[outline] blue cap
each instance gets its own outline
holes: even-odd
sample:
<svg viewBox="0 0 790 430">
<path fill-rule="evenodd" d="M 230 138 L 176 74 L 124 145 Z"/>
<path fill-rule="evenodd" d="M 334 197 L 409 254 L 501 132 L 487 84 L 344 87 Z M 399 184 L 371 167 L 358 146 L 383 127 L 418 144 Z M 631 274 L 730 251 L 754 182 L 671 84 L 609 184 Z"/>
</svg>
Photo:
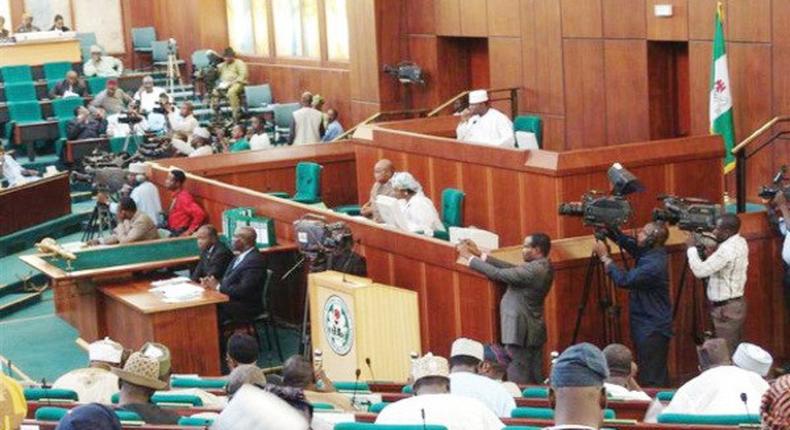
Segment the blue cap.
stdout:
<svg viewBox="0 0 790 430">
<path fill-rule="evenodd" d="M 598 387 L 602 386 L 609 373 L 605 358 L 601 350 L 595 346 L 589 343 L 580 343 L 567 348 L 556 360 L 551 372 L 551 386 L 556 387 Z"/>
<path fill-rule="evenodd" d="M 55 430 L 122 430 L 121 422 L 113 410 L 104 405 L 93 403 L 71 409 L 60 421 Z"/>
</svg>

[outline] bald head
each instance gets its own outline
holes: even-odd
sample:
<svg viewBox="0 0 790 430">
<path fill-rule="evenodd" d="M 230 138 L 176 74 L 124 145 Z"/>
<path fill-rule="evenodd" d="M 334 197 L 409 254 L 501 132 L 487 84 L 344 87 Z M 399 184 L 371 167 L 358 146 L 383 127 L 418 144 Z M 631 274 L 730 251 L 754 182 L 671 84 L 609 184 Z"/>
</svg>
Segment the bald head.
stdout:
<svg viewBox="0 0 790 430">
<path fill-rule="evenodd" d="M 301 97 L 301 104 L 304 106 L 311 106 L 312 104 L 313 97 L 312 93 L 308 92 L 304 92 Z"/>
<path fill-rule="evenodd" d="M 386 183 L 390 180 L 394 173 L 394 167 L 392 162 L 388 159 L 381 159 L 375 164 L 374 169 L 374 177 L 377 182 L 382 184 Z"/>
<path fill-rule="evenodd" d="M 632 353 L 629 348 L 621 344 L 609 344 L 603 351 L 611 377 L 625 377 L 630 376 L 633 357 Z"/>
<path fill-rule="evenodd" d="M 234 250 L 241 252 L 248 250 L 250 248 L 255 246 L 257 235 L 254 229 L 248 226 L 242 226 L 237 228 L 234 234 L 233 239 L 233 246 Z"/>
<path fill-rule="evenodd" d="M 78 79 L 78 75 L 76 71 L 72 70 L 71 70 L 67 72 L 65 76 L 68 81 L 72 82 L 76 82 Z"/>
</svg>

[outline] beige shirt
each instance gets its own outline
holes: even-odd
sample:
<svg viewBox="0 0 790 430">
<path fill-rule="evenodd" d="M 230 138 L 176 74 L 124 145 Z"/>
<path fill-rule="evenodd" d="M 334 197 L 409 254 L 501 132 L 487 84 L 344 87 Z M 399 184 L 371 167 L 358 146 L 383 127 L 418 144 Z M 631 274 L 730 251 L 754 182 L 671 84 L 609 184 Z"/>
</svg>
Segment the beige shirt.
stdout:
<svg viewBox="0 0 790 430">
<path fill-rule="evenodd" d="M 373 211 L 373 220 L 379 223 L 383 223 L 384 221 L 381 216 L 376 206 L 375 200 L 377 196 L 382 195 L 395 198 L 395 194 L 394 190 L 390 181 L 383 184 L 379 183 L 378 181 L 374 181 L 370 193 L 370 198 L 368 203 Z"/>
<path fill-rule="evenodd" d="M 114 230 L 114 234 L 103 240 L 103 244 L 121 244 L 149 240 L 154 240 L 159 238 L 157 226 L 152 219 L 142 211 L 138 210 L 131 220 L 125 220 L 118 225 Z"/>
<path fill-rule="evenodd" d="M 219 80 L 222 82 L 226 82 L 232 85 L 238 83 L 245 84 L 247 83 L 248 73 L 247 65 L 242 61 L 236 58 L 233 63 L 229 64 L 223 62 L 218 66 L 219 76 Z"/>
<path fill-rule="evenodd" d="M 319 111 L 310 107 L 303 107 L 293 112 L 295 133 L 293 145 L 299 145 L 321 143 L 320 129 L 323 121 L 323 114 Z"/>
<path fill-rule="evenodd" d="M 304 391 L 305 396 L 309 403 L 325 403 L 333 405 L 336 409 L 348 412 L 353 412 L 355 410 L 350 400 L 346 395 L 336 392 L 321 392 L 305 390 Z"/>
<path fill-rule="evenodd" d="M 121 75 L 123 71 L 123 63 L 117 58 L 109 56 L 101 56 L 99 62 L 96 62 L 92 59 L 88 60 L 83 66 L 83 74 L 88 77 L 98 76 L 101 77 L 117 77 Z"/>
<path fill-rule="evenodd" d="M 697 278 L 709 278 L 707 289 L 707 296 L 710 301 L 722 301 L 742 297 L 747 279 L 747 275 L 749 251 L 747 241 L 741 236 L 737 234 L 732 236 L 720 244 L 716 251 L 703 261 L 699 257 L 696 247 L 689 248 L 687 252 L 689 267 Z"/>
</svg>

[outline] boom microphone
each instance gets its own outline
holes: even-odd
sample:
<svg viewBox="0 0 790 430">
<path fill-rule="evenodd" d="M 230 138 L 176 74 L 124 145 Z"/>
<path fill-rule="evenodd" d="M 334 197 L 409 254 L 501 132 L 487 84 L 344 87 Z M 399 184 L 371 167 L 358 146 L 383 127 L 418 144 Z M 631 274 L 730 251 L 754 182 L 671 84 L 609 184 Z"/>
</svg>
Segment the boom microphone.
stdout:
<svg viewBox="0 0 790 430">
<path fill-rule="evenodd" d="M 371 361 L 372 360 L 368 357 L 366 357 L 365 360 L 365 362 L 369 370 L 371 375 L 371 379 L 374 381 L 376 380 L 374 372 L 372 368 Z"/>
<path fill-rule="evenodd" d="M 360 380 L 361 371 L 358 367 L 355 371 L 355 380 L 353 392 L 351 401 L 352 407 L 355 407 L 355 400 L 358 388 L 359 378 Z"/>
<path fill-rule="evenodd" d="M 748 398 L 746 393 L 742 392 L 741 394 L 740 392 L 740 398 L 743 403 L 746 410 L 746 415 L 748 420 L 751 421 L 751 417 L 748 405 Z"/>
</svg>

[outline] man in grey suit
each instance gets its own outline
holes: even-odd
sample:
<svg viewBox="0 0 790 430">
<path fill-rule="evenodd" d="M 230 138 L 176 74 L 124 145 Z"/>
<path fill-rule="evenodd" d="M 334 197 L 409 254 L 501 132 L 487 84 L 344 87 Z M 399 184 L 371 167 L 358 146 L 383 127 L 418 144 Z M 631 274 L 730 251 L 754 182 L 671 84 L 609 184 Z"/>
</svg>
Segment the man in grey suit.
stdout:
<svg viewBox="0 0 790 430">
<path fill-rule="evenodd" d="M 522 255 L 525 264 L 517 266 L 482 253 L 473 241 L 465 241 L 458 246 L 459 255 L 468 262 L 470 268 L 483 274 L 493 281 L 504 283 L 508 286 L 500 304 L 500 313 L 502 342 L 513 359 L 507 369 L 508 380 L 522 384 L 542 384 L 544 380 L 543 375 L 543 347 L 547 338 L 544 315 L 544 301 L 551 287 L 553 276 L 553 269 L 548 257 L 551 246 L 551 239 L 545 233 L 535 233 L 526 237 L 523 244 Z"/>
</svg>

